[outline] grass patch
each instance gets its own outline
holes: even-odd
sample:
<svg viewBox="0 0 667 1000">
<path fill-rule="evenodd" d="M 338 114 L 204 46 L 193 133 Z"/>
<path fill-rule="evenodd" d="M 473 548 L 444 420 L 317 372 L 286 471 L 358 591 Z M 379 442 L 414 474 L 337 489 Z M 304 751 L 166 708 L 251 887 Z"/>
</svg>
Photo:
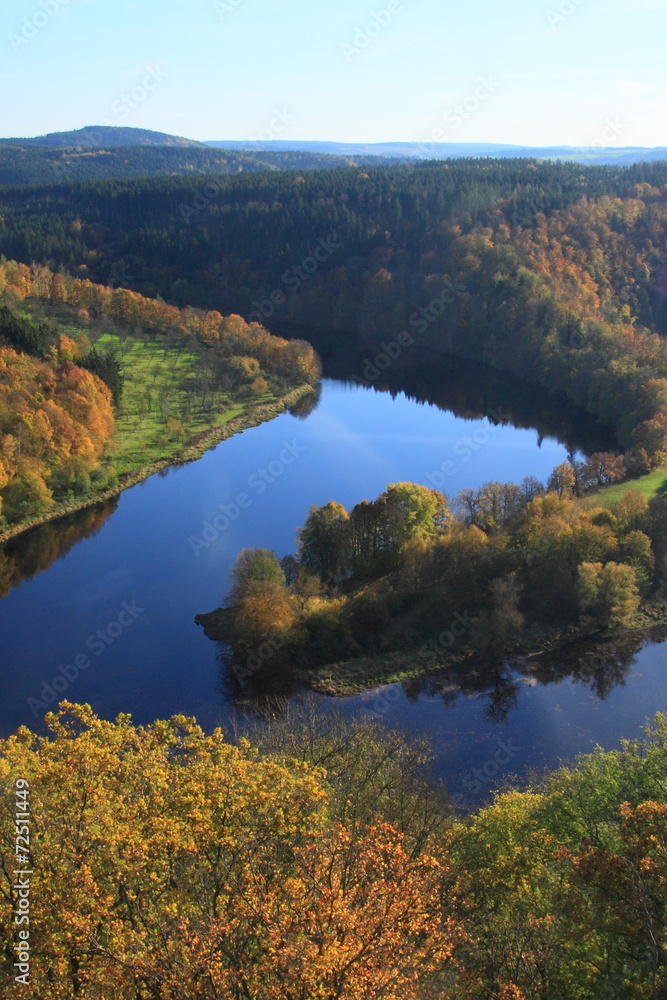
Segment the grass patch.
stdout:
<svg viewBox="0 0 667 1000">
<path fill-rule="evenodd" d="M 629 491 L 639 491 L 649 499 L 667 493 L 667 466 L 662 466 L 643 476 L 607 486 L 601 488 L 594 493 L 584 498 L 583 502 L 588 506 L 599 506 L 612 507 Z"/>
<path fill-rule="evenodd" d="M 241 389 L 228 392 L 202 390 L 201 354 L 193 351 L 183 344 L 166 348 L 158 342 L 104 333 L 94 341 L 98 350 L 115 350 L 122 360 L 125 379 L 122 401 L 116 416 L 116 438 L 112 460 L 118 474 L 122 475 L 156 461 L 177 455 L 187 441 L 204 432 L 221 427 L 246 411 L 249 406 L 270 402 L 277 397 L 269 393 L 249 398 Z"/>
</svg>

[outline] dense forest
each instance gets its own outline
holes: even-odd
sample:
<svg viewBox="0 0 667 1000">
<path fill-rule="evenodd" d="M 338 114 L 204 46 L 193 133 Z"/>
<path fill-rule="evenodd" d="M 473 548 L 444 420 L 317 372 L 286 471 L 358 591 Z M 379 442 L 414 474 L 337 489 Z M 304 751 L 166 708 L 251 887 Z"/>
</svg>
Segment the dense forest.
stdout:
<svg viewBox="0 0 667 1000">
<path fill-rule="evenodd" d="M 0 858 L 0 979 L 6 987 L 29 967 L 31 986 L 40 1000 L 221 1000 L 361 1000 L 381 996 L 387 1000 L 592 1000 L 661 1000 L 666 991 L 667 718 L 658 716 L 642 739 L 582 757 L 573 765 L 535 779 L 524 791 L 507 786 L 488 807 L 460 816 L 430 775 L 431 749 L 369 720 L 283 708 L 271 724 L 248 728 L 233 743 L 218 729 L 208 735 L 185 716 L 136 727 L 128 715 L 104 722 L 89 707 L 63 703 L 47 720 L 51 731 L 45 738 L 23 728 L 0 744 L 0 826 L 4 830 Z M 12 832 L 18 807 L 32 823 L 30 874 L 34 887 L 25 935 L 14 937 L 13 908 L 21 905 Z M 506 764 L 519 749 L 510 740 L 495 755 Z"/>
<path fill-rule="evenodd" d="M 79 145 L 72 143 L 71 147 L 23 146 L 18 139 L 15 145 L 0 144 L 0 185 L 29 184 L 58 184 L 109 179 L 206 174 L 217 175 L 280 170 L 307 170 L 390 163 L 391 157 L 369 156 L 341 156 L 311 152 L 212 149 L 195 144 L 182 146 L 157 146 L 153 145 L 112 147 Z"/>
<path fill-rule="evenodd" d="M 122 486 L 122 481 L 153 461 L 174 456 L 198 433 L 208 434 L 225 419 L 225 412 L 249 410 L 255 402 L 277 399 L 296 387 L 316 383 L 320 376 L 319 359 L 309 343 L 271 336 L 259 323 L 249 324 L 238 316 L 194 309 L 184 310 L 123 290 L 0 259 L 0 530 L 54 512 L 60 504 Z M 169 381 L 157 382 L 161 371 L 169 373 Z"/>
<path fill-rule="evenodd" d="M 666 163 L 640 164 L 624 169 L 520 161 L 458 160 L 396 167 L 260 174 L 214 180 L 171 178 L 50 187 L 4 188 L 0 193 L 0 247 L 22 261 L 44 261 L 82 277 L 123 283 L 179 305 L 238 312 L 256 322 L 326 325 L 374 347 L 376 378 L 409 342 L 480 361 L 514 373 L 548 391 L 558 390 L 616 432 L 632 471 L 645 471 L 664 459 L 667 433 L 667 348 L 661 336 L 667 325 L 667 209 L 665 205 Z"/>
<path fill-rule="evenodd" d="M 236 560 L 226 608 L 198 618 L 210 636 L 224 643 L 222 655 L 240 689 L 279 690 L 305 682 L 321 691 L 341 694 L 425 672 L 438 672 L 474 659 L 489 673 L 513 653 L 586 634 L 664 619 L 664 585 L 656 572 L 656 556 L 667 546 L 667 496 L 649 499 L 632 489 L 608 509 L 580 499 L 588 489 L 623 478 L 623 458 L 612 453 L 595 453 L 588 460 L 558 465 L 545 485 L 530 476 L 520 484 L 487 482 L 479 490 L 463 489 L 450 503 L 440 491 L 412 483 L 391 484 L 376 500 L 360 502 L 349 512 L 335 501 L 312 509 L 299 533 L 299 551 L 282 559 L 267 549 L 245 549 Z"/>
</svg>

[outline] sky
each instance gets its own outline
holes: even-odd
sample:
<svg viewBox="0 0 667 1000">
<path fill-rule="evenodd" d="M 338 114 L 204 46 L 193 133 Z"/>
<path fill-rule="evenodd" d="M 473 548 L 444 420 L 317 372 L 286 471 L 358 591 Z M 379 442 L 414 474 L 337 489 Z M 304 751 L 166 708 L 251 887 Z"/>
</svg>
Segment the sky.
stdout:
<svg viewBox="0 0 667 1000">
<path fill-rule="evenodd" d="M 201 140 L 328 140 L 350 142 L 418 141 L 491 142 L 532 145 L 667 146 L 667 0 L 479 0 L 462 4 L 439 0 L 139 0 L 5 0 L 0 10 L 0 136 L 30 136 L 100 124 L 148 128 Z"/>
</svg>

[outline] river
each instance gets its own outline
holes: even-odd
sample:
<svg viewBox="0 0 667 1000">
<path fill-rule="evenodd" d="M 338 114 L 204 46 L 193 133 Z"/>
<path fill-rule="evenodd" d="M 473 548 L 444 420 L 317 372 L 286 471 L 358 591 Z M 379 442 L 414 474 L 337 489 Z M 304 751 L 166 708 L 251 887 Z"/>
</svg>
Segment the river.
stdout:
<svg viewBox="0 0 667 1000">
<path fill-rule="evenodd" d="M 45 705 L 57 697 L 91 704 L 102 717 L 128 711 L 140 723 L 177 713 L 196 716 L 204 726 L 227 725 L 234 710 L 213 644 L 194 623 L 195 614 L 216 608 L 228 586 L 228 570 L 242 547 L 268 547 L 282 555 L 295 550 L 295 536 L 311 505 L 334 499 L 348 506 L 381 493 L 389 482 L 412 481 L 443 488 L 448 494 L 489 480 L 518 481 L 529 474 L 542 480 L 572 450 L 602 447 L 604 435 L 563 406 L 476 368 L 441 362 L 438 371 L 404 373 L 398 383 L 366 386 L 329 378 L 324 381 L 320 399 L 225 441 L 193 463 L 171 469 L 123 493 L 116 502 L 28 532 L 6 545 L 0 572 L 6 596 L 0 603 L 1 698 L 0 734 L 5 737 L 23 723 L 39 729 Z M 650 640 L 633 637 L 621 648 L 578 650 L 568 662 L 543 663 L 531 673 L 513 664 L 492 680 L 470 675 L 457 686 L 437 677 L 336 702 L 344 712 L 368 711 L 412 732 L 428 733 L 436 746 L 439 770 L 463 805 L 474 804 L 510 772 L 522 775 L 591 748 L 595 742 L 612 748 L 619 737 L 637 736 L 643 724 L 667 704 L 664 634 Z"/>
</svg>

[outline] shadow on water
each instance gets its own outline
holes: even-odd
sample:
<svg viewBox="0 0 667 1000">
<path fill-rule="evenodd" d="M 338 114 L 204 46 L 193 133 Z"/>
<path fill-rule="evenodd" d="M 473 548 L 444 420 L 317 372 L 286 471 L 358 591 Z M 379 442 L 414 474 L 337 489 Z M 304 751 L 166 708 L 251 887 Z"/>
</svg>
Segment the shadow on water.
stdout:
<svg viewBox="0 0 667 1000">
<path fill-rule="evenodd" d="M 494 423 L 508 423 L 516 428 L 537 430 L 540 439 L 553 438 L 575 451 L 591 454 L 597 451 L 619 451 L 619 445 L 612 430 L 597 423 L 584 408 L 577 406 L 561 394 L 552 394 L 483 364 L 463 360 L 415 347 L 409 347 L 383 371 L 374 366 L 381 347 L 377 342 L 365 350 L 344 344 L 342 335 L 319 329 L 297 330 L 286 324 L 277 324 L 282 335 L 306 337 L 318 351 L 323 363 L 324 377 L 368 388 L 395 397 L 401 393 L 417 402 L 429 404 L 450 412 L 459 418 L 472 420 L 486 417 Z"/>
<path fill-rule="evenodd" d="M 322 389 L 320 384 L 314 391 L 302 397 L 293 404 L 288 407 L 288 412 L 294 417 L 304 420 L 308 418 L 318 407 L 322 396 Z"/>
<path fill-rule="evenodd" d="M 0 599 L 6 597 L 12 589 L 51 567 L 56 560 L 64 557 L 80 542 L 97 534 L 117 508 L 117 498 L 52 521 L 28 531 L 5 543 L 0 552 Z"/>
<path fill-rule="evenodd" d="M 575 685 L 593 695 L 601 703 L 617 688 L 623 686 L 642 649 L 667 641 L 667 627 L 660 626 L 605 640 L 591 639 L 580 641 L 545 654 L 508 661 L 500 660 L 463 664 L 446 673 L 408 679 L 395 686 L 408 704 L 415 705 L 422 698 L 440 701 L 445 709 L 453 709 L 461 698 L 480 698 L 484 703 L 483 716 L 489 723 L 505 723 L 518 704 L 522 690 L 527 686 Z M 279 657 L 272 670 L 270 656 L 255 669 L 239 668 L 231 644 L 218 642 L 218 689 L 226 703 L 232 703 L 241 714 L 263 717 L 269 712 L 275 713 L 276 704 L 303 693 L 303 684 L 286 669 L 286 665 Z"/>
<path fill-rule="evenodd" d="M 604 701 L 614 689 L 625 684 L 626 679 L 641 650 L 648 646 L 659 645 L 667 640 L 667 627 L 659 626 L 652 629 L 638 631 L 606 640 L 588 640 L 534 659 L 523 671 L 541 685 L 557 684 L 569 678 L 576 684 L 586 688 L 600 701 Z"/>
</svg>

